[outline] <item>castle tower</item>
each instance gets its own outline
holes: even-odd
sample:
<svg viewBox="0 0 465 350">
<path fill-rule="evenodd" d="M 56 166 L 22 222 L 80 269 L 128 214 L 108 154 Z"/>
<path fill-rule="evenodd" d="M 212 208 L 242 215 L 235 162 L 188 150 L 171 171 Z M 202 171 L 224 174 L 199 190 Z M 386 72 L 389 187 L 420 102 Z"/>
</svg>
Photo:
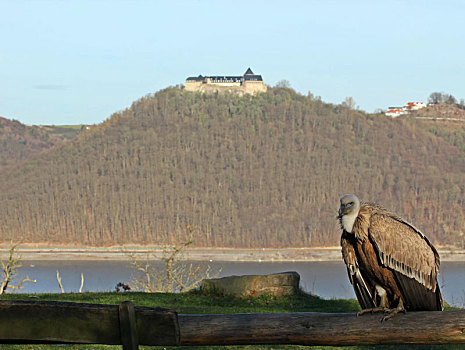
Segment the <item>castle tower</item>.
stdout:
<svg viewBox="0 0 465 350">
<path fill-rule="evenodd" d="M 262 76 L 260 75 L 255 75 L 252 71 L 250 66 L 244 74 L 243 87 L 246 93 L 254 94 L 260 92 L 266 92 L 267 88 L 267 87 L 263 82 Z"/>
</svg>

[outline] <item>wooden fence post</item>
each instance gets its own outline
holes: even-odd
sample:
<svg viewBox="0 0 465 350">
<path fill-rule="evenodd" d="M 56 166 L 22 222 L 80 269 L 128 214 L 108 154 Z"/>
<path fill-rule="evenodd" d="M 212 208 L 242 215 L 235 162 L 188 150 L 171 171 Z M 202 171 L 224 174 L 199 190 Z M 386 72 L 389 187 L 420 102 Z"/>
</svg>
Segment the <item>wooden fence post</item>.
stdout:
<svg viewBox="0 0 465 350">
<path fill-rule="evenodd" d="M 119 317 L 121 338 L 121 342 L 123 346 L 123 350 L 137 350 L 139 349 L 137 329 L 136 326 L 136 316 L 133 302 L 127 301 L 119 304 Z"/>
</svg>

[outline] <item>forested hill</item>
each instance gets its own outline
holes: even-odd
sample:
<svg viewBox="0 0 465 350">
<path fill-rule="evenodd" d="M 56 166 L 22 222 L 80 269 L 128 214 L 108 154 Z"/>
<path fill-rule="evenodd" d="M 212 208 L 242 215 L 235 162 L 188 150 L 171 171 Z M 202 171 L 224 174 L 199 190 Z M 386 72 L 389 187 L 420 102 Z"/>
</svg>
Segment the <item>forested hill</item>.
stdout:
<svg viewBox="0 0 465 350">
<path fill-rule="evenodd" d="M 46 151 L 65 140 L 76 136 L 80 129 L 66 127 L 44 126 L 31 126 L 25 125 L 15 120 L 11 120 L 0 117 L 0 171 L 9 166 L 15 165 L 31 157 L 37 156 L 41 152 Z"/>
<path fill-rule="evenodd" d="M 2 239 L 96 246 L 123 244 L 166 244 L 185 240 L 189 230 L 181 229 L 188 224 L 199 227 L 194 233 L 195 245 L 229 247 L 305 247 L 339 244 L 340 230 L 335 219 L 340 195 L 356 192 L 363 200 L 377 202 L 409 220 L 426 233 L 435 243 L 464 246 L 465 210 L 465 150 L 455 143 L 453 133 L 426 122 L 413 119 L 393 119 L 380 115 L 371 115 L 324 103 L 310 96 L 303 96 L 285 88 L 274 88 L 256 97 L 225 94 L 202 95 L 169 88 L 136 102 L 128 109 L 33 160 L 14 168 L 0 172 L 0 227 Z M 460 137 L 465 134 L 463 129 L 457 129 Z"/>
</svg>

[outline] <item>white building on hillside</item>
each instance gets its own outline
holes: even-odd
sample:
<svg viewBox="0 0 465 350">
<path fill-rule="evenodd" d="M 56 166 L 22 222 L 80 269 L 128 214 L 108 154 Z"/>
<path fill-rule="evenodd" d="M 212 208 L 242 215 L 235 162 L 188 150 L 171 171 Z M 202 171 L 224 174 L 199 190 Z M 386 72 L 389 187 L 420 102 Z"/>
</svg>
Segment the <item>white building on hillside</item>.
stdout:
<svg viewBox="0 0 465 350">
<path fill-rule="evenodd" d="M 401 107 L 389 107 L 387 112 L 384 114 L 387 116 L 394 117 L 392 118 L 399 117 L 400 115 L 404 115 L 407 114 L 411 111 L 418 110 L 427 107 L 426 103 L 420 102 L 408 102 L 405 106 Z"/>
</svg>

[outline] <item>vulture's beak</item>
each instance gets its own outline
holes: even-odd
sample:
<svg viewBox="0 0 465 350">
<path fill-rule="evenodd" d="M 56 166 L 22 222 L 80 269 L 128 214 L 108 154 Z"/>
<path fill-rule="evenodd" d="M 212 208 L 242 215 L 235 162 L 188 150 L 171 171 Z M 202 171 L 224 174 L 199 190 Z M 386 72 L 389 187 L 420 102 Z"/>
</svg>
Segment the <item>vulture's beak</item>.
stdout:
<svg viewBox="0 0 465 350">
<path fill-rule="evenodd" d="M 344 206 L 342 203 L 338 211 L 338 215 L 337 218 L 340 219 L 341 219 L 344 211 Z"/>
</svg>

